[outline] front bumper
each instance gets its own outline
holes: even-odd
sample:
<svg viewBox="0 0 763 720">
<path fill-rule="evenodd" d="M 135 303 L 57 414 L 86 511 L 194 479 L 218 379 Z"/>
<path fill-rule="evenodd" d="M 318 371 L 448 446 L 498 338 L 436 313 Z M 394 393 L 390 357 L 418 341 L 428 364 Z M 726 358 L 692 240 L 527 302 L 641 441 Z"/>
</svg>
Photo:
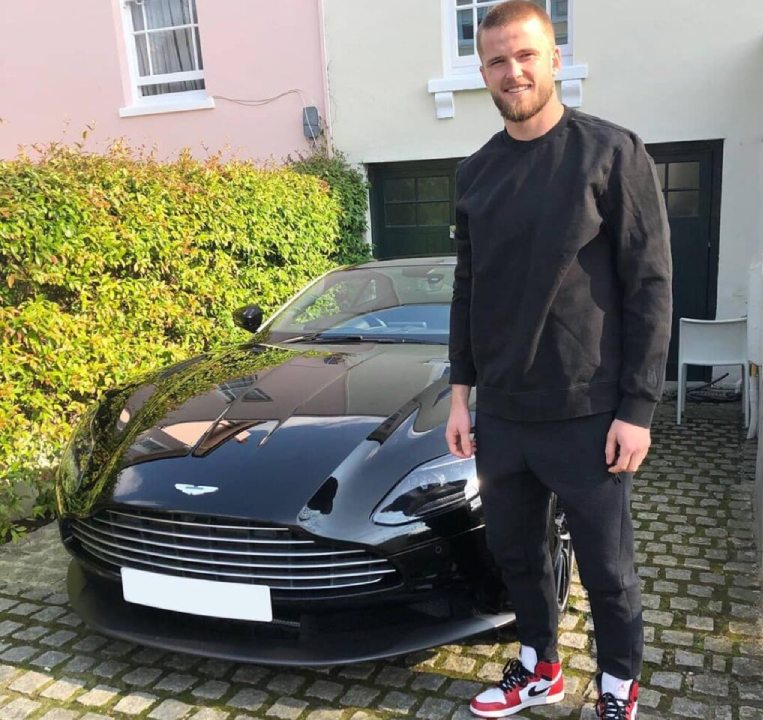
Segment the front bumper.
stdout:
<svg viewBox="0 0 763 720">
<path fill-rule="evenodd" d="M 285 666 L 321 666 L 378 660 L 457 642 L 481 633 L 504 627 L 514 621 L 514 613 L 482 614 L 476 611 L 468 597 L 453 594 L 430 605 L 423 603 L 399 606 L 367 607 L 330 614 L 302 614 L 295 622 L 252 623 L 222 620 L 154 609 L 126 602 L 122 596 L 120 584 L 105 580 L 85 571 L 77 560 L 73 559 L 68 567 L 67 588 L 72 607 L 86 624 L 105 635 L 162 649 L 234 661 Z"/>
</svg>

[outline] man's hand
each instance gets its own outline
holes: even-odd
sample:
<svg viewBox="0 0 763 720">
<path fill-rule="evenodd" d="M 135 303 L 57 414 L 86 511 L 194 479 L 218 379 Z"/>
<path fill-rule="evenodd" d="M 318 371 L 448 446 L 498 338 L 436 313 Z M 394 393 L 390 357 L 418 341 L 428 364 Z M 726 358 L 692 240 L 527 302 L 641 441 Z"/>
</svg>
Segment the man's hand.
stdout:
<svg viewBox="0 0 763 720">
<path fill-rule="evenodd" d="M 470 438 L 471 428 L 471 417 L 468 405 L 469 394 L 471 389 L 469 386 L 453 385 L 452 390 L 451 406 L 445 434 L 449 450 L 455 456 L 461 458 L 467 458 L 471 457 L 476 448 L 476 443 Z"/>
<path fill-rule="evenodd" d="M 605 459 L 610 473 L 629 472 L 636 472 L 648 453 L 651 442 L 649 429 L 628 423 L 621 420 L 615 419 L 612 423 L 606 438 Z"/>
</svg>

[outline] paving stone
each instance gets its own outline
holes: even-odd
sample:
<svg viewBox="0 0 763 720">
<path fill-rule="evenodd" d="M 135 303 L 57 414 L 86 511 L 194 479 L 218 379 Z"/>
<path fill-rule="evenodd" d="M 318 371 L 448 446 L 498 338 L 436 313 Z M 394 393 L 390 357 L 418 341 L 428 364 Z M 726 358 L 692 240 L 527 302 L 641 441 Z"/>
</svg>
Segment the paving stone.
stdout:
<svg viewBox="0 0 763 720">
<path fill-rule="evenodd" d="M 115 711 L 130 715 L 137 715 L 144 712 L 156 702 L 158 698 L 156 696 L 140 691 L 123 694 L 114 707 Z"/>
<path fill-rule="evenodd" d="M 413 690 L 420 690 L 432 692 L 436 692 L 444 684 L 446 680 L 443 676 L 431 673 L 420 673 L 414 680 L 411 686 Z M 498 665 L 498 674 L 499 678 L 503 667 L 503 665 L 493 664 L 490 665 Z"/>
<path fill-rule="evenodd" d="M 745 706 L 739 708 L 739 720 L 763 720 L 763 709 Z"/>
<path fill-rule="evenodd" d="M 417 698 L 410 694 L 397 691 L 389 691 L 378 704 L 378 709 L 387 712 L 408 714 L 411 709 L 417 702 Z"/>
<path fill-rule="evenodd" d="M 85 683 L 81 680 L 69 678 L 61 678 L 50 685 L 41 692 L 42 696 L 48 698 L 61 701 L 67 701 L 77 692 L 85 688 Z"/>
<path fill-rule="evenodd" d="M 691 615 L 686 618 L 686 628 L 712 632 L 714 629 L 714 622 L 712 618 Z"/>
<path fill-rule="evenodd" d="M 682 678 L 681 673 L 660 671 L 652 673 L 649 683 L 650 685 L 674 690 L 680 690 L 682 683 Z"/>
<path fill-rule="evenodd" d="M 127 664 L 116 660 L 107 660 L 94 667 L 91 672 L 98 677 L 113 679 L 129 667 Z"/>
<path fill-rule="evenodd" d="M 375 670 L 375 666 L 370 663 L 358 663 L 356 664 L 344 666 L 339 673 L 340 677 L 351 679 L 362 680 L 368 679 Z"/>
<path fill-rule="evenodd" d="M 638 700 L 639 708 L 644 707 L 655 708 L 658 706 L 663 694 L 648 688 L 639 688 L 639 696 Z"/>
<path fill-rule="evenodd" d="M 341 720 L 341 719 L 345 711 L 340 710 L 322 709 L 311 711 L 307 716 L 306 720 Z"/>
<path fill-rule="evenodd" d="M 455 680 L 446 687 L 445 692 L 447 696 L 465 700 L 469 700 L 481 691 L 483 687 L 482 684 L 476 682 L 463 680 Z"/>
<path fill-rule="evenodd" d="M 283 720 L 296 720 L 303 711 L 308 707 L 308 703 L 293 697 L 285 696 L 277 699 L 275 703 L 266 711 L 266 716 L 280 718 Z"/>
<path fill-rule="evenodd" d="M 254 711 L 258 709 L 267 701 L 268 697 L 266 693 L 258 690 L 246 688 L 240 691 L 227 701 L 227 705 L 237 708 Z"/>
<path fill-rule="evenodd" d="M 17 698 L 0 708 L 0 720 L 24 720 L 41 707 L 41 704 L 26 698 Z"/>
<path fill-rule="evenodd" d="M 416 717 L 423 718 L 426 720 L 441 720 L 446 717 L 451 713 L 455 706 L 453 702 L 439 698 L 426 698 L 419 709 L 416 713 Z"/>
<path fill-rule="evenodd" d="M 414 673 L 408 669 L 387 665 L 379 672 L 374 680 L 375 684 L 398 688 L 402 688 L 414 678 Z"/>
<path fill-rule="evenodd" d="M 99 707 L 107 704 L 117 696 L 118 690 L 114 688 L 106 686 L 99 685 L 89 691 L 77 697 L 76 701 L 84 705 Z"/>
<path fill-rule="evenodd" d="M 197 670 L 201 676 L 217 679 L 222 679 L 234 665 L 232 662 L 215 659 L 208 659 L 197 668 Z M 262 672 L 265 672 L 260 668 L 256 668 Z"/>
<path fill-rule="evenodd" d="M 239 666 L 233 675 L 232 680 L 235 682 L 242 682 L 256 685 L 262 683 L 261 682 L 269 673 L 268 671 L 261 667 L 250 665 Z"/>
<path fill-rule="evenodd" d="M 36 648 L 29 646 L 20 646 L 16 647 L 12 647 L 0 654 L 0 660 L 4 660 L 9 662 L 22 663 L 39 652 Z"/>
<path fill-rule="evenodd" d="M 78 717 L 79 713 L 74 711 L 60 708 L 56 708 L 47 712 L 41 716 L 40 720 L 73 720 Z"/>
<path fill-rule="evenodd" d="M 703 644 L 705 651 L 716 653 L 723 653 L 727 654 L 732 652 L 733 646 L 732 642 L 726 638 L 706 637 Z"/>
<path fill-rule="evenodd" d="M 30 617 L 40 622 L 51 622 L 66 614 L 67 611 L 60 607 L 54 606 L 52 607 L 47 607 L 32 615 Z"/>
<path fill-rule="evenodd" d="M 76 656 L 63 667 L 63 671 L 68 672 L 83 673 L 90 669 L 96 662 L 96 659 L 90 656 L 82 655 L 84 656 Z"/>
<path fill-rule="evenodd" d="M 48 670 L 59 665 L 70 658 L 71 654 L 54 651 L 47 651 L 30 661 L 30 664 L 40 667 L 42 667 Z"/>
<path fill-rule="evenodd" d="M 350 687 L 339 700 L 341 704 L 360 707 L 370 707 L 375 699 L 380 695 L 379 691 L 373 688 L 356 684 Z"/>
<path fill-rule="evenodd" d="M 270 680 L 267 685 L 267 689 L 279 694 L 288 695 L 294 695 L 305 682 L 305 678 L 301 677 L 294 673 L 280 673 Z"/>
<path fill-rule="evenodd" d="M 195 697 L 210 699 L 219 699 L 231 688 L 229 683 L 216 680 L 209 680 L 196 687 L 191 690 L 191 694 Z"/>
<path fill-rule="evenodd" d="M 77 636 L 77 634 L 71 631 L 65 630 L 59 630 L 42 638 L 40 642 L 46 646 L 57 647 L 64 645 Z"/>
<path fill-rule="evenodd" d="M 695 692 L 718 697 L 727 697 L 729 693 L 729 679 L 715 675 L 695 675 L 692 679 L 692 687 Z"/>
<path fill-rule="evenodd" d="M 675 655 L 675 660 L 676 664 L 695 668 L 700 668 L 704 667 L 704 655 L 698 653 L 694 653 L 683 650 L 676 650 Z"/>
<path fill-rule="evenodd" d="M 52 677 L 46 674 L 33 671 L 27 671 L 8 685 L 9 690 L 27 695 L 34 694 L 42 687 L 51 681 Z"/>
<path fill-rule="evenodd" d="M 334 701 L 344 690 L 344 686 L 341 684 L 324 680 L 317 680 L 305 690 L 305 695 L 312 697 L 316 697 L 328 701 Z"/>
<path fill-rule="evenodd" d="M 659 625 L 667 627 L 671 626 L 674 620 L 673 614 L 669 612 L 653 610 L 646 609 L 643 613 L 644 622 Z"/>
<path fill-rule="evenodd" d="M 29 641 L 33 641 L 37 640 L 48 632 L 48 628 L 35 625 L 36 626 L 27 627 L 13 634 L 12 638 L 16 640 Z"/>
<path fill-rule="evenodd" d="M 72 649 L 83 652 L 91 652 L 100 648 L 108 642 L 106 638 L 98 635 L 88 635 L 72 646 Z"/>
<path fill-rule="evenodd" d="M 191 720 L 225 720 L 229 717 L 230 713 L 221 710 L 210 708 L 203 708 L 191 716 Z"/>
<path fill-rule="evenodd" d="M 121 680 L 129 685 L 139 687 L 148 687 L 157 680 L 163 671 L 157 668 L 141 666 L 134 669 L 122 676 Z"/>
<path fill-rule="evenodd" d="M 147 717 L 153 720 L 179 720 L 186 717 L 193 709 L 193 706 L 187 704 L 173 699 L 168 699 L 163 701 L 149 713 Z"/>
<path fill-rule="evenodd" d="M 11 665 L 0 664 L 0 687 L 5 686 L 12 678 L 16 676 L 20 673 L 20 669 Z"/>
<path fill-rule="evenodd" d="M 671 645 L 692 646 L 694 643 L 694 637 L 692 633 L 680 631 L 666 630 L 661 632 L 661 637 L 662 641 L 670 646 Z"/>
<path fill-rule="evenodd" d="M 442 668 L 447 671 L 465 674 L 472 672 L 478 662 L 475 659 L 451 654 L 448 654 L 445 659 L 442 665 Z"/>
<path fill-rule="evenodd" d="M 189 688 L 199 680 L 195 676 L 173 673 L 164 678 L 154 686 L 155 689 L 180 694 Z"/>
</svg>

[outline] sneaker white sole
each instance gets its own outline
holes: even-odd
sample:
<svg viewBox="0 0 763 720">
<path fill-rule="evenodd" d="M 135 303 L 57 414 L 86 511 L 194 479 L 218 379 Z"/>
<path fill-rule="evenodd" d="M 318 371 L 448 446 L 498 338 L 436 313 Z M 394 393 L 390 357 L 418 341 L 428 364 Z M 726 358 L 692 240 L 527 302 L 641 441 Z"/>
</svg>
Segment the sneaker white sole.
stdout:
<svg viewBox="0 0 763 720">
<path fill-rule="evenodd" d="M 562 692 L 555 694 L 526 700 L 522 704 L 515 707 L 502 710 L 485 711 L 476 709 L 470 705 L 470 711 L 476 716 L 488 718 L 494 718 L 505 717 L 520 712 L 528 707 L 551 704 L 558 702 L 564 699 L 565 694 L 563 690 Z"/>
</svg>

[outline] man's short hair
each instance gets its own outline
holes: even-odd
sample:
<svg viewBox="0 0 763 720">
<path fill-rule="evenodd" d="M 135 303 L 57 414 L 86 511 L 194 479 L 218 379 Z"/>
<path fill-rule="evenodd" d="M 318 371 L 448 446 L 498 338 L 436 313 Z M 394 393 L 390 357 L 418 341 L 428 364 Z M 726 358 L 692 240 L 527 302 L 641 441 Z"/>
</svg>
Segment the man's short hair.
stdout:
<svg viewBox="0 0 763 720">
<path fill-rule="evenodd" d="M 540 22 L 548 37 L 553 48 L 556 44 L 554 27 L 551 20 L 545 9 L 529 0 L 508 0 L 492 7 L 479 25 L 476 36 L 477 52 L 481 53 L 480 37 L 483 31 L 493 28 L 503 27 L 515 21 L 522 21 L 537 18 Z"/>
</svg>

